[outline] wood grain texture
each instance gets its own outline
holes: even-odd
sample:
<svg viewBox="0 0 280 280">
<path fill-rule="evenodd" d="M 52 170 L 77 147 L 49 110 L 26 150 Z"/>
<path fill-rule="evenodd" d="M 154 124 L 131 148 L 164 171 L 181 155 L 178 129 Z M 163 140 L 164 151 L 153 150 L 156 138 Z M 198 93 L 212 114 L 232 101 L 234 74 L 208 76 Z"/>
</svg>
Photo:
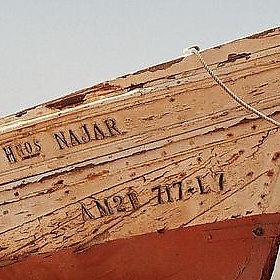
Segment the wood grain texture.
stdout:
<svg viewBox="0 0 280 280">
<path fill-rule="evenodd" d="M 0 120 L 0 158 L 0 265 L 4 266 L 31 254 L 52 252 L 69 247 L 82 251 L 93 245 L 112 240 L 155 232 L 249 216 L 279 212 L 279 164 L 280 156 L 279 129 L 240 107 L 221 90 L 202 68 L 194 56 L 182 58 L 104 83 Z M 202 54 L 223 81 L 244 100 L 275 119 L 280 120 L 279 88 L 280 60 L 280 32 L 278 27 L 266 33 L 207 50 Z"/>
</svg>

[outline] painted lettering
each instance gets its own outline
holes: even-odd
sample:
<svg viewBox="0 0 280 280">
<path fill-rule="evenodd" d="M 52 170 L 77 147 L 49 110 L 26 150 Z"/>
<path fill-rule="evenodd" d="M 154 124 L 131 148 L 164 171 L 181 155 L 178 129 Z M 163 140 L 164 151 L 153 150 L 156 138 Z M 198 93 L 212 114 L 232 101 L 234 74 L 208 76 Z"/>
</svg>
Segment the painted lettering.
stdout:
<svg viewBox="0 0 280 280">
<path fill-rule="evenodd" d="M 202 182 L 201 178 L 199 176 L 197 177 L 196 177 L 200 192 L 200 194 L 202 194 L 206 193 L 205 189 Z"/>
<path fill-rule="evenodd" d="M 91 141 L 91 136 L 88 129 L 86 124 L 82 125 L 81 128 L 82 130 L 86 136 L 83 135 L 81 138 L 84 143 L 86 143 L 90 141 Z"/>
<path fill-rule="evenodd" d="M 158 191 L 157 192 L 157 196 L 158 204 L 163 204 L 164 202 L 162 198 L 162 195 L 161 186 L 157 186 L 152 188 L 152 192 Z"/>
<path fill-rule="evenodd" d="M 174 201 L 172 196 L 171 193 L 171 187 L 173 186 L 166 186 L 165 188 L 167 196 L 167 201 L 169 202 L 173 202 Z"/>
<path fill-rule="evenodd" d="M 13 151 L 12 147 L 11 146 L 7 146 L 3 148 L 4 151 L 7 158 L 10 163 L 14 163 L 18 161 L 17 160 Z"/>
<path fill-rule="evenodd" d="M 81 144 L 80 139 L 79 141 L 78 137 L 73 130 L 69 129 L 69 137 L 71 145 L 72 146 L 78 145 Z"/>
<path fill-rule="evenodd" d="M 196 179 L 197 183 L 197 187 L 194 187 L 188 186 L 185 181 L 185 187 L 183 181 L 179 181 L 165 186 L 158 186 L 151 188 L 152 193 L 156 192 L 157 204 L 171 203 L 177 201 L 183 200 L 184 198 L 184 194 L 188 197 L 196 193 L 198 193 L 201 195 L 210 194 L 212 191 L 209 186 L 205 188 L 203 183 L 201 177 L 197 176 Z M 217 190 L 221 191 L 220 192 L 224 191 L 224 175 L 223 173 L 220 173 L 215 176 L 219 176 L 217 180 L 218 182 L 218 186 L 216 186 Z M 185 194 L 183 190 L 183 189 L 183 185 L 185 188 Z"/>
<path fill-rule="evenodd" d="M 115 119 L 109 118 L 101 122 L 87 123 L 82 124 L 79 128 L 72 128 L 58 132 L 53 134 L 55 140 L 60 150 L 76 146 L 87 143 L 91 141 L 100 140 L 111 137 L 117 136 L 122 134 L 118 127 L 117 128 L 117 123 Z"/>
<path fill-rule="evenodd" d="M 182 181 L 178 181 L 180 182 L 175 182 L 173 185 L 173 187 L 178 187 L 178 199 L 181 200 L 183 199 L 183 191 L 182 187 L 183 185 Z"/>
<path fill-rule="evenodd" d="M 101 216 L 101 217 L 106 216 L 112 214 L 114 214 L 114 212 L 109 203 L 108 198 L 104 198 L 103 203 L 97 199 L 94 199 L 95 202 L 98 210 Z"/>
<path fill-rule="evenodd" d="M 59 134 L 57 133 L 54 134 L 54 136 L 58 144 L 60 149 L 64 149 L 65 147 L 69 147 L 68 141 L 67 143 L 64 133 L 65 132 L 59 132 Z"/>
<path fill-rule="evenodd" d="M 131 188 L 128 192 L 117 194 L 110 197 L 101 198 L 97 198 L 92 196 L 88 198 L 92 200 L 95 206 L 90 210 L 88 208 L 83 202 L 80 203 L 81 207 L 81 211 L 82 217 L 84 221 L 91 219 L 95 219 L 104 217 L 119 213 L 122 213 L 130 211 L 135 211 L 140 208 L 140 204 L 137 193 Z"/>
<path fill-rule="evenodd" d="M 176 200 L 182 200 L 183 198 L 182 182 L 180 181 L 181 182 L 176 182 L 170 185 L 166 185 L 165 187 L 159 186 L 154 187 L 151 189 L 153 193 L 154 192 L 157 191 L 157 200 L 158 204 L 163 204 L 166 202 L 173 202 Z M 174 190 L 178 189 L 177 190 L 177 191 Z M 178 190 L 178 194 L 177 192 Z M 176 191 L 176 195 L 175 193 Z"/>
<path fill-rule="evenodd" d="M 35 140 L 34 143 L 36 153 L 39 153 L 42 149 L 40 144 L 39 141 Z"/>
<path fill-rule="evenodd" d="M 116 120 L 111 118 L 112 119 L 107 119 L 104 121 L 111 136 L 115 136 L 116 135 L 121 134 L 121 133 L 117 127 L 116 124 Z"/>
<path fill-rule="evenodd" d="M 94 123 L 93 128 L 96 141 L 97 140 L 101 140 L 105 138 L 105 134 L 104 133 L 97 123 Z"/>
<path fill-rule="evenodd" d="M 82 217 L 84 221 L 88 220 L 89 219 L 94 219 L 94 216 L 93 215 L 87 207 L 83 202 L 79 203 L 81 204 Z"/>
<path fill-rule="evenodd" d="M 222 173 L 220 173 L 219 180 L 219 187 L 220 191 L 223 191 L 224 187 L 224 174 Z"/>
<path fill-rule="evenodd" d="M 10 163 L 15 163 L 24 160 L 39 156 L 42 148 L 38 140 L 34 140 L 32 141 L 28 141 L 22 142 L 15 144 L 11 144 L 4 147 L 3 146 L 3 150 L 7 159 Z"/>
<path fill-rule="evenodd" d="M 129 199 L 130 203 L 134 210 L 136 210 L 140 208 L 140 205 L 137 194 L 135 191 L 131 190 L 129 191 L 131 192 L 127 193 L 127 195 Z"/>
<path fill-rule="evenodd" d="M 120 212 L 125 212 L 126 210 L 126 208 L 124 202 L 124 197 L 119 195 L 117 195 L 113 197 L 113 202 L 116 203 L 116 207 L 115 205 L 117 211 Z"/>
</svg>

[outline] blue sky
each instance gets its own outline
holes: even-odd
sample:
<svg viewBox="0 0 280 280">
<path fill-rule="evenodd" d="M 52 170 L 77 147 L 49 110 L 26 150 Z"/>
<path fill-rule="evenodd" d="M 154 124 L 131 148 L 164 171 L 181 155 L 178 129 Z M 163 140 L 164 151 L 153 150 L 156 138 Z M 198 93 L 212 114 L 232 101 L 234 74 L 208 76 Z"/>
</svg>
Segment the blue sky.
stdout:
<svg viewBox="0 0 280 280">
<path fill-rule="evenodd" d="M 184 48 L 197 44 L 203 49 L 260 31 L 280 25 L 280 0 L 200 0 L 195 1 L 183 0 L 49 0 L 0 0 L 0 52 L 1 56 L 0 69 L 0 117 L 94 84 L 121 75 L 180 56 Z"/>
<path fill-rule="evenodd" d="M 276 0 L 237 0 L 233 1 L 223 0 L 218 1 L 210 0 L 198 1 L 176 0 L 169 1 L 163 0 L 68 0 L 0 0 L 0 51 L 1 55 L 0 72 L 0 93 L 1 97 L 0 108 L 0 117 L 91 85 L 127 73 L 180 56 L 184 48 L 197 43 L 203 49 L 259 31 L 279 25 L 280 1 Z"/>
</svg>

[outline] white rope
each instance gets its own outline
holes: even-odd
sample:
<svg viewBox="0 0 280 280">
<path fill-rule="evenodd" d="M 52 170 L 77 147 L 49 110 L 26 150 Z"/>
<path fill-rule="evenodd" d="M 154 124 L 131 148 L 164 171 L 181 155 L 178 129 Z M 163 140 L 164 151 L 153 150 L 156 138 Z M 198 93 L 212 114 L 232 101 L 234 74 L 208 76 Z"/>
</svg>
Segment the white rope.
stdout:
<svg viewBox="0 0 280 280">
<path fill-rule="evenodd" d="M 199 47 L 196 46 L 194 47 L 189 48 L 189 51 L 195 54 L 199 59 L 203 65 L 204 67 L 210 75 L 220 86 L 223 89 L 236 101 L 245 108 L 250 111 L 254 113 L 260 117 L 273 124 L 279 127 L 280 127 L 280 122 L 277 121 L 267 116 L 253 107 L 248 104 L 241 99 L 223 83 L 210 68 L 207 64 L 204 59 L 201 55 L 199 51 Z"/>
</svg>

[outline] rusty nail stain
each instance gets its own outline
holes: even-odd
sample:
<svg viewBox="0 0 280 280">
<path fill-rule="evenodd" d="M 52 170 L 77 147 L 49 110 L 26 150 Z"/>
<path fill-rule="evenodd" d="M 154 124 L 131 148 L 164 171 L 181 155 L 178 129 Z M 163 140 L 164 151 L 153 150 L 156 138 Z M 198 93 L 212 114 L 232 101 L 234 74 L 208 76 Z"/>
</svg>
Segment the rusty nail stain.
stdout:
<svg viewBox="0 0 280 280">
<path fill-rule="evenodd" d="M 260 198 L 261 196 L 261 199 L 264 199 L 266 196 L 266 194 L 261 194 Z"/>
<path fill-rule="evenodd" d="M 249 177 L 253 176 L 254 172 L 252 171 L 250 171 L 247 175 L 247 176 L 251 176 Z"/>
<path fill-rule="evenodd" d="M 264 231 L 262 227 L 258 227 L 252 231 L 254 235 L 259 236 L 263 236 L 264 235 Z"/>
<path fill-rule="evenodd" d="M 280 156 L 280 152 L 275 152 L 272 158 L 273 161 L 277 160 Z"/>
<path fill-rule="evenodd" d="M 165 233 L 165 228 L 160 228 L 162 229 L 158 229 L 157 232 L 157 233 L 161 234 Z"/>
<path fill-rule="evenodd" d="M 273 170 L 269 170 L 268 172 L 267 170 L 267 176 L 271 177 L 272 176 L 274 175 L 274 171 Z"/>
<path fill-rule="evenodd" d="M 240 150 L 239 152 L 239 156 L 240 155 L 244 154 L 245 151 L 244 150 Z"/>
</svg>

